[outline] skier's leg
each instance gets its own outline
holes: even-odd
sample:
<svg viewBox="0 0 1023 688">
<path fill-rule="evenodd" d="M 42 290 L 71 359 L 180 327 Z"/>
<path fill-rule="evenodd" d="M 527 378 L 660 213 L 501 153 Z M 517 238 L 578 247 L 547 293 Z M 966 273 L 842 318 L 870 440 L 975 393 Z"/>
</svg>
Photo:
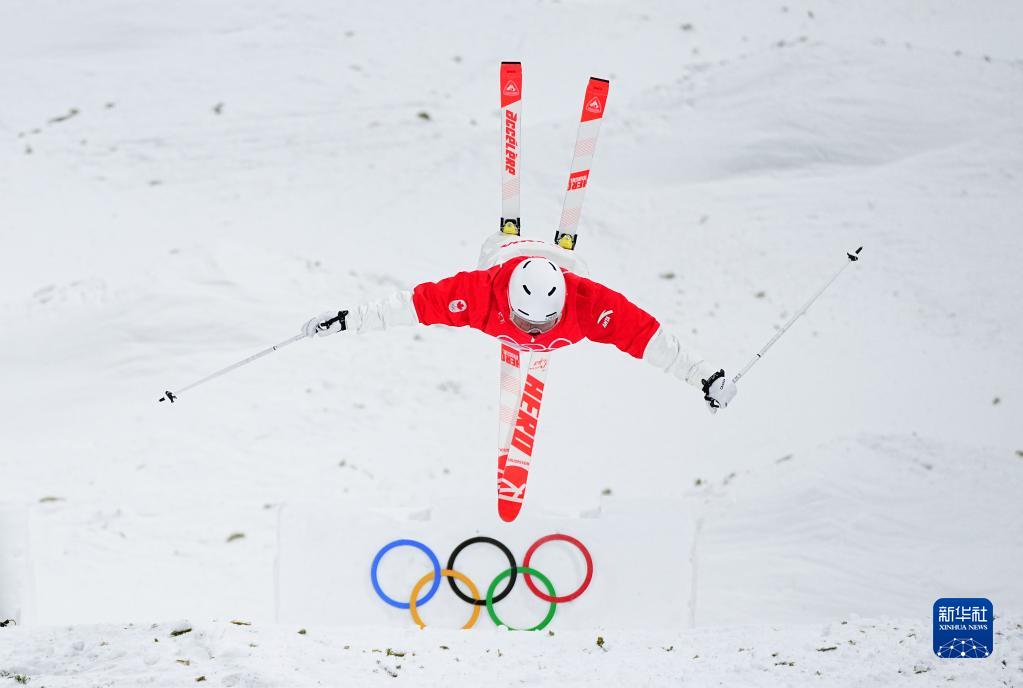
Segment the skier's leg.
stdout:
<svg viewBox="0 0 1023 688">
<path fill-rule="evenodd" d="M 512 241 L 516 238 L 514 235 L 508 235 L 498 231 L 487 236 L 481 247 L 478 263 L 478 269 L 488 269 L 499 262 L 503 262 L 495 259 L 498 252 L 504 245 Z"/>
<path fill-rule="evenodd" d="M 477 268 L 484 270 L 517 257 L 526 256 L 544 257 L 572 273 L 585 277 L 589 274 L 587 264 L 577 252 L 565 249 L 545 241 L 527 239 L 498 232 L 487 237 L 482 246 Z"/>
<path fill-rule="evenodd" d="M 513 258 L 523 256 L 546 256 L 551 249 L 557 249 L 557 247 L 547 242 L 535 239 L 526 239 L 519 236 L 499 231 L 489 235 L 482 244 L 478 264 L 479 269 L 486 269 L 505 262 Z M 570 252 L 558 249 L 569 256 Z"/>
</svg>

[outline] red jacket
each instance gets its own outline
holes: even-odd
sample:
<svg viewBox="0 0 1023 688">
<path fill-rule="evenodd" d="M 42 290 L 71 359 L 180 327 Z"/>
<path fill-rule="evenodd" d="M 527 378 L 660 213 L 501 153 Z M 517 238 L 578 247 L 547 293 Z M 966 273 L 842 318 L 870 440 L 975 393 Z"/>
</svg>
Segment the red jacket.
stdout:
<svg viewBox="0 0 1023 688">
<path fill-rule="evenodd" d="M 576 343 L 585 338 L 600 343 L 608 343 L 637 358 L 642 358 L 649 341 L 659 328 L 658 321 L 619 293 L 591 280 L 565 271 L 566 299 L 561 318 L 552 331 L 536 336 L 525 333 L 513 324 L 508 317 L 508 286 L 513 268 L 527 258 L 522 256 L 485 270 L 462 272 L 436 282 L 426 282 L 415 287 L 412 298 L 419 322 L 425 325 L 469 326 L 523 350 L 548 351 Z"/>
</svg>

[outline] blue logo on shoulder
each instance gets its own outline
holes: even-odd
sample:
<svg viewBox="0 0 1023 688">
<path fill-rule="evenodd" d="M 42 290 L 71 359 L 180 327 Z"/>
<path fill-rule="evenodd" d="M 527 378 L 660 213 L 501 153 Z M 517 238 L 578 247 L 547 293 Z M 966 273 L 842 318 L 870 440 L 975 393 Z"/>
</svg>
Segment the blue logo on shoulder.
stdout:
<svg viewBox="0 0 1023 688">
<path fill-rule="evenodd" d="M 992 602 L 985 598 L 940 598 L 933 604 L 933 650 L 938 657 L 955 659 L 976 658 L 987 658 L 993 651 L 993 628 L 994 616 Z"/>
</svg>

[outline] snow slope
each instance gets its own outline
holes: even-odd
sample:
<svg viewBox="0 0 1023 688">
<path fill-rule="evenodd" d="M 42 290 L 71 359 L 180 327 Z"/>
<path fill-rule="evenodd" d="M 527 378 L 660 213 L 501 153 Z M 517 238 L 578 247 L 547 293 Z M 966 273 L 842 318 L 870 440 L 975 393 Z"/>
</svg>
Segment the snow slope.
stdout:
<svg viewBox="0 0 1023 688">
<path fill-rule="evenodd" d="M 598 635 L 581 631 L 527 634 L 491 630 L 470 631 L 364 628 L 358 631 L 314 627 L 241 625 L 226 620 L 194 624 L 186 620 L 157 624 L 125 625 L 86 625 L 14 630 L 18 651 L 9 659 L 10 650 L 0 645 L 0 659 L 11 677 L 28 676 L 30 685 L 176 686 L 191 685 L 202 677 L 208 685 L 240 686 L 391 685 L 396 678 L 417 685 L 519 686 L 662 685 L 826 686 L 932 685 L 1019 686 L 1019 668 L 978 661 L 950 662 L 930 657 L 929 625 L 912 621 L 851 619 L 816 625 L 711 627 L 667 633 L 643 632 Z M 1019 648 L 1023 641 L 1023 626 L 1017 616 L 1008 620 L 996 643 Z M 1018 662 L 1018 652 L 1005 663 Z"/>
<path fill-rule="evenodd" d="M 486 3 L 174 3 L 10 1 L 0 11 L 0 400 L 0 502 L 27 525 L 31 567 L 0 566 L 0 578 L 36 589 L 19 628 L 0 628 L 0 669 L 55 685 L 75 679 L 65 654 L 82 642 L 82 667 L 94 681 L 176 680 L 178 665 L 137 663 L 151 623 L 187 617 L 207 636 L 224 635 L 231 667 L 202 670 L 226 683 L 279 685 L 294 666 L 311 682 L 323 666 L 369 680 L 377 657 L 348 661 L 336 648 L 352 631 L 315 629 L 328 643 L 311 652 L 288 627 L 274 627 L 280 505 L 413 510 L 492 490 L 497 368 L 493 343 L 476 333 L 428 328 L 300 343 L 166 406 L 159 394 L 290 335 L 313 313 L 373 298 L 468 267 L 499 214 L 496 73 L 501 58 L 525 63 L 523 233 L 548 239 L 557 220 L 582 88 L 591 72 L 613 81 L 578 245 L 596 278 L 624 292 L 727 369 L 737 369 L 856 245 L 865 256 L 745 379 L 733 408 L 710 418 L 696 393 L 613 350 L 584 344 L 555 357 L 526 510 L 580 514 L 623 500 L 682 499 L 690 513 L 679 532 L 696 532 L 688 616 L 671 639 L 642 635 L 602 654 L 584 632 L 559 640 L 443 635 L 452 648 L 517 652 L 547 667 L 589 649 L 579 680 L 800 682 L 821 668 L 831 685 L 874 685 L 884 677 L 945 684 L 946 673 L 980 685 L 1023 684 L 1020 635 L 1010 631 L 1023 608 L 1021 523 L 1023 357 L 1018 223 L 1023 206 L 1023 62 L 1018 39 L 1023 7 L 1011 2 L 590 3 L 537 1 L 511 7 Z M 936 596 L 990 596 L 1006 633 L 993 661 L 967 667 L 932 660 L 927 623 Z M 865 643 L 818 655 L 813 644 L 853 614 L 863 617 Z M 353 648 L 422 647 L 404 626 L 362 629 Z M 489 663 L 453 668 L 439 653 L 424 668 L 423 683 L 492 674 Z M 700 645 L 720 661 L 692 666 L 656 647 Z M 248 655 L 244 635 L 250 632 L 273 651 Z M 776 668 L 764 644 L 797 663 Z M 885 616 L 918 635 L 905 644 Z M 253 629 L 219 625 L 213 619 L 254 621 Z M 757 646 L 756 662 L 734 648 Z"/>
</svg>

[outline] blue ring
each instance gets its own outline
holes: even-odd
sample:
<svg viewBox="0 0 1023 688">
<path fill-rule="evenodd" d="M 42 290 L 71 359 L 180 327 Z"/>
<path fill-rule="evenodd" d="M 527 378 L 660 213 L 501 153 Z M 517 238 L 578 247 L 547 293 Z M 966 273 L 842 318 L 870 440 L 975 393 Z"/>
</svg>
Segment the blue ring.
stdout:
<svg viewBox="0 0 1023 688">
<path fill-rule="evenodd" d="M 377 576 L 378 566 L 383 556 L 392 549 L 401 546 L 410 546 L 419 549 L 429 557 L 433 567 L 434 578 L 431 586 L 426 594 L 420 599 L 416 601 L 417 606 L 421 606 L 430 600 L 439 588 L 441 580 L 441 569 L 439 561 L 434 553 L 423 543 L 409 539 L 400 539 L 392 542 L 383 547 L 375 556 L 371 568 L 371 581 L 376 592 L 384 602 L 394 607 L 407 610 L 411 605 L 407 602 L 399 602 L 386 595 L 381 589 Z"/>
</svg>

